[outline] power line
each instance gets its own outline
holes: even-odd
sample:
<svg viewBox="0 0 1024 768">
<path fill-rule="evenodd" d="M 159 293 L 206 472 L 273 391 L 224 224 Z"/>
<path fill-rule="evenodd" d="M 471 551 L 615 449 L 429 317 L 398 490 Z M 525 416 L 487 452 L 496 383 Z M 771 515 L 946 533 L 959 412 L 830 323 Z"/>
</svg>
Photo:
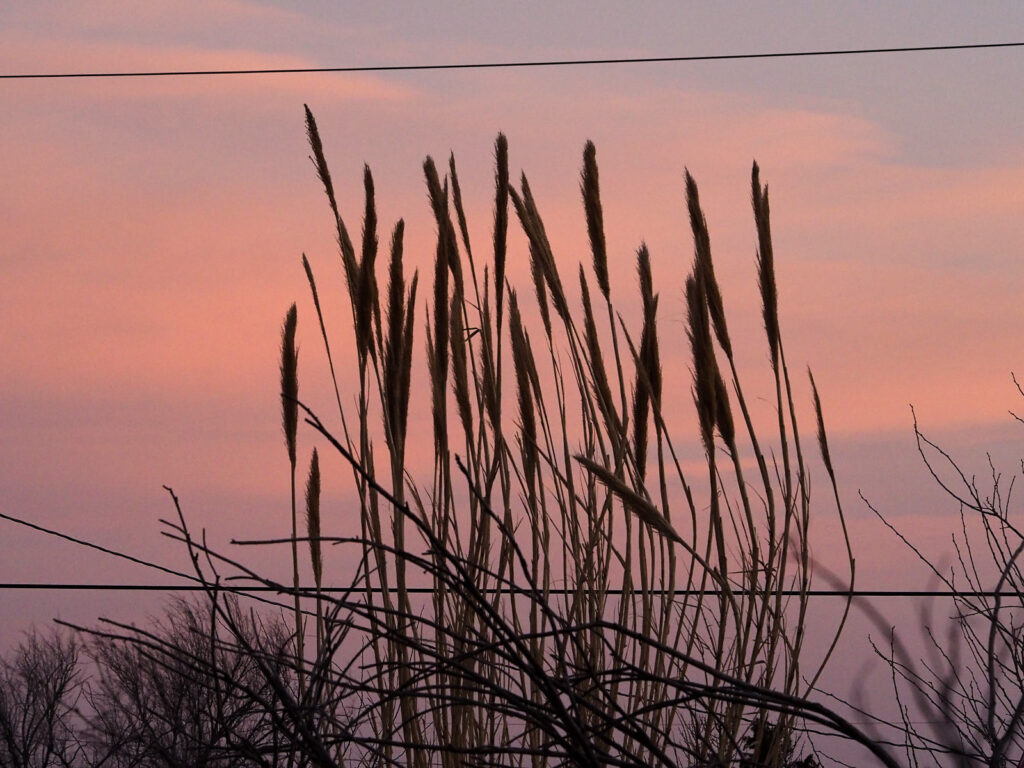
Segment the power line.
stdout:
<svg viewBox="0 0 1024 768">
<path fill-rule="evenodd" d="M 667 63 L 838 56 L 895 53 L 908 53 L 1024 47 L 1024 42 L 913 46 L 750 53 L 581 59 L 421 64 L 241 69 L 165 70 L 111 71 L 0 74 L 0 80 L 29 80 L 52 79 L 172 77 L 228 75 L 401 72 L 452 70 L 503 69 L 539 67 Z"/>
<path fill-rule="evenodd" d="M 0 590 L 79 591 L 139 591 L 194 592 L 210 591 L 215 585 L 197 585 L 105 583 L 0 582 Z M 804 594 L 811 597 L 821 596 L 871 598 L 894 597 L 931 598 L 952 597 L 996 597 L 1022 599 L 1022 594 L 1017 592 L 926 590 L 855 590 L 851 591 L 810 589 L 805 592 L 796 589 L 782 590 L 782 595 L 792 597 Z M 236 593 L 250 593 L 271 592 L 283 594 L 293 593 L 292 589 L 265 585 L 233 586 L 227 587 L 221 584 L 221 588 Z M 705 595 L 718 597 L 723 592 L 719 589 L 673 589 L 674 594 L 681 596 Z M 338 587 L 322 587 L 318 590 L 323 594 L 340 593 L 365 594 L 366 588 Z M 482 589 L 486 594 L 520 594 L 528 597 L 529 591 L 504 588 Z M 406 591 L 410 594 L 426 595 L 434 593 L 435 589 L 428 587 L 409 587 Z M 554 595 L 573 595 L 577 591 L 572 589 L 552 588 L 547 591 Z M 621 596 L 625 590 L 614 588 L 603 591 L 608 595 Z M 651 589 L 647 592 L 653 595 L 663 595 L 669 593 L 668 589 Z M 744 588 L 729 591 L 734 595 L 747 595 L 754 594 Z M 299 587 L 299 592 L 312 594 L 317 591 L 315 587 Z M 382 588 L 370 588 L 369 592 L 377 594 L 382 593 Z M 640 596 L 640 590 L 631 589 L 630 594 Z"/>
<path fill-rule="evenodd" d="M 0 518 L 48 535 L 190 581 L 190 585 L 118 583 L 0 582 L 0 590 L 51 591 L 134 591 L 197 592 L 208 591 L 216 585 L 203 583 L 198 577 L 153 563 L 43 526 L 5 513 L 0 512 Z M 828 596 L 873 598 L 896 597 L 938 598 L 955 596 L 979 598 L 983 597 L 1022 598 L 1022 593 L 989 591 L 909 590 L 811 590 L 803 591 L 791 589 L 780 592 L 785 596 Z M 253 594 L 263 592 L 291 594 L 294 590 L 267 585 L 221 585 L 217 588 L 234 593 Z M 719 589 L 687 589 L 672 590 L 676 595 L 683 596 L 703 594 L 716 597 L 724 592 Z M 352 587 L 321 587 L 320 592 L 324 594 L 351 592 Z M 552 588 L 549 593 L 559 595 L 575 595 L 576 589 Z M 433 594 L 434 589 L 410 587 L 407 591 L 411 594 Z M 482 591 L 489 594 L 505 593 L 512 594 L 515 590 L 504 588 L 490 588 Z M 738 589 L 729 591 L 736 596 L 754 594 L 748 590 Z M 606 594 L 622 596 L 624 589 L 605 589 Z M 299 587 L 299 593 L 314 594 L 315 587 Z M 651 589 L 649 594 L 662 595 L 670 590 Z M 370 593 L 382 593 L 381 588 L 369 588 Z M 365 586 L 354 591 L 366 592 Z M 631 594 L 641 594 L 638 590 L 632 589 Z M 264 598 L 254 597 L 258 601 L 267 602 Z"/>
<path fill-rule="evenodd" d="M 176 586 L 174 590 L 201 591 L 207 591 L 211 585 L 205 584 L 196 576 L 173 569 L 82 539 L 43 526 L 38 524 L 0 512 L 0 518 L 29 528 L 36 531 L 88 548 L 155 570 L 193 582 L 190 587 Z M 280 605 L 270 599 L 254 596 L 253 599 L 259 602 L 274 605 Z M 130 589 L 134 588 L 148 591 L 150 585 L 123 585 Z M 221 587 L 223 591 L 238 592 L 234 587 Z M 73 585 L 64 585 L 70 589 L 78 589 L 84 587 Z M 0 586 L 4 588 L 20 588 L 15 586 Z M 242 590 L 247 593 L 253 590 Z"/>
<path fill-rule="evenodd" d="M 93 549 L 101 552 L 136 564 L 195 582 L 200 580 L 195 576 L 148 561 L 136 557 L 62 532 L 51 529 L 35 523 L 0 512 L 0 518 L 24 526 L 41 533 L 56 537 L 80 546 Z"/>
</svg>

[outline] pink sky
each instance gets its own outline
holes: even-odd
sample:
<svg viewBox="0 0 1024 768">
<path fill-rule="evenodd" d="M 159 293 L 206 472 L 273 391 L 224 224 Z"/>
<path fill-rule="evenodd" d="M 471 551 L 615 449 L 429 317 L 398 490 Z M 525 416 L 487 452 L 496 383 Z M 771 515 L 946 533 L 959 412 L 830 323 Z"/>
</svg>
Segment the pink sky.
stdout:
<svg viewBox="0 0 1024 768">
<path fill-rule="evenodd" d="M 332 412 L 325 364 L 299 259 L 305 251 L 317 271 L 337 350 L 346 350 L 348 315 L 326 202 L 307 158 L 302 105 L 308 102 L 319 120 L 343 210 L 354 229 L 361 214 L 360 172 L 365 161 L 375 171 L 382 238 L 404 216 L 409 264 L 424 266 L 433 256 L 434 234 L 420 168 L 424 156 L 456 154 L 473 235 L 482 248 L 490 232 L 492 140 L 500 129 L 509 137 L 512 168 L 526 170 L 565 273 L 588 251 L 577 180 L 585 139 L 597 143 L 614 291 L 624 307 L 635 292 L 633 253 L 642 238 L 651 247 L 663 326 L 685 339 L 683 281 L 693 253 L 683 199 L 683 167 L 697 178 L 740 363 L 756 379 L 766 367 L 754 273 L 755 234 L 749 207 L 749 163 L 756 157 L 771 193 L 782 324 L 791 367 L 812 366 L 822 395 L 863 587 L 903 587 L 913 572 L 903 549 L 857 498 L 858 489 L 934 553 L 946 551 L 956 509 L 935 490 L 914 452 L 909 403 L 926 431 L 983 476 L 986 449 L 1012 474 L 1022 435 L 1006 411 L 1023 407 L 1009 377 L 1020 365 L 1019 331 L 1024 325 L 1024 168 L 1021 49 L 869 57 L 469 72 L 114 80 L 0 81 L 3 237 L 0 241 L 0 356 L 0 510 L 181 568 L 186 558 L 159 536 L 158 518 L 174 513 L 161 485 L 174 485 L 195 525 L 208 527 L 213 539 L 287 533 L 288 472 L 280 431 L 277 371 L 280 322 L 290 302 L 298 300 L 303 394 L 322 412 Z M 780 12 L 727 3 L 680 10 L 674 3 L 646 3 L 644 16 L 608 3 L 442 4 L 429 13 L 416 6 L 394 11 L 313 4 L 300 13 L 265 2 L 33 4 L 0 10 L 0 72 L 352 65 L 767 51 L 1004 41 L 1024 20 L 1018 4 L 986 4 L 983 14 L 956 4 L 798 4 Z M 0 522 L 0 581 L 165 581 L 159 576 Z M 137 597 L 0 592 L 7 644 L 17 628 L 58 615 L 87 622 L 103 611 L 131 617 L 141 612 Z M 666 353 L 666 369 L 689 386 L 688 351 L 682 344 Z M 513 227 L 510 275 L 526 276 L 525 238 Z M 810 428 L 809 390 L 799 378 L 800 412 Z M 345 485 L 324 489 L 342 518 Z"/>
</svg>

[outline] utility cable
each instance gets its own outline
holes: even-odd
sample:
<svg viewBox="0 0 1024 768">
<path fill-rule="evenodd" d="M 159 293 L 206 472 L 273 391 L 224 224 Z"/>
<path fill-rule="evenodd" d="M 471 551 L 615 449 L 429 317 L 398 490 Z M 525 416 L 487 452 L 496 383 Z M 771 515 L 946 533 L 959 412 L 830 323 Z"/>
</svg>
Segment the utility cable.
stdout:
<svg viewBox="0 0 1024 768">
<path fill-rule="evenodd" d="M 0 518 L 4 519 L 29 528 L 70 542 L 83 547 L 90 548 L 115 557 L 120 558 L 139 565 L 194 582 L 200 581 L 196 576 L 179 571 L 120 552 L 40 525 L 35 523 L 0 512 Z"/>
<path fill-rule="evenodd" d="M 1022 595 L 1017 592 L 929 590 L 819 590 L 788 589 L 780 591 L 783 596 L 836 597 L 879 598 L 903 597 L 924 598 L 960 597 L 965 598 L 997 597 L 1021 599 Z M 198 584 L 186 585 L 158 584 L 104 583 L 4 582 L 0 582 L 0 590 L 81 591 L 149 591 L 172 592 L 200 592 L 209 588 Z M 239 593 L 282 592 L 281 588 L 263 585 L 231 586 L 230 591 Z M 718 596 L 724 593 L 721 589 L 689 589 L 672 589 L 673 594 L 682 596 L 703 594 L 709 596 Z M 319 592 L 324 594 L 352 592 L 351 587 L 332 587 L 320 586 Z M 407 587 L 408 594 L 431 595 L 436 591 L 431 587 Z M 526 594 L 510 588 L 491 588 L 482 590 L 488 594 Z M 553 588 L 547 591 L 554 595 L 573 595 L 577 590 Z M 729 592 L 735 595 L 763 594 L 759 591 L 736 589 Z M 603 591 L 607 595 L 620 596 L 624 594 L 624 589 L 612 588 Z M 648 589 L 647 594 L 662 595 L 668 593 L 668 589 Z M 299 592 L 314 593 L 317 588 L 299 586 Z M 630 589 L 629 594 L 637 596 L 642 595 L 638 589 Z M 382 588 L 369 588 L 371 593 L 382 593 Z"/>
<path fill-rule="evenodd" d="M 193 582 L 189 585 L 119 583 L 0 582 L 0 590 L 102 591 L 133 591 L 192 592 L 208 591 L 210 587 L 195 576 L 154 563 L 0 512 L 0 518 L 70 542 Z M 1020 592 L 924 590 L 807 590 L 782 590 L 783 596 L 827 596 L 876 598 L 881 597 L 980 597 L 1023 598 Z M 234 593 L 282 592 L 278 587 L 263 585 L 220 587 Z M 677 589 L 673 592 L 681 596 L 701 594 L 712 596 L 723 594 L 721 589 Z M 351 587 L 320 587 L 320 593 L 351 592 Z M 411 594 L 433 594 L 434 589 L 410 587 L 406 590 Z M 504 588 L 494 588 L 484 591 L 491 594 L 505 593 L 513 594 L 515 590 Z M 575 590 L 554 588 L 549 591 L 553 594 L 575 594 Z M 625 590 L 612 588 L 604 591 L 610 595 L 623 595 Z M 749 591 L 737 589 L 730 592 L 737 595 L 754 594 Z M 300 587 L 299 591 L 315 592 L 315 587 Z M 669 591 L 651 589 L 649 594 L 662 594 Z M 370 592 L 381 592 L 381 588 L 371 588 Z M 638 590 L 632 589 L 629 594 L 641 594 Z"/>
<path fill-rule="evenodd" d="M 1024 42 L 990 43 L 887 47 L 748 53 L 579 59 L 452 63 L 313 67 L 233 69 L 197 69 L 67 72 L 47 73 L 40 72 L 0 74 L 0 80 L 32 80 L 57 79 L 175 77 L 234 75 L 304 74 L 323 73 L 368 73 L 527 68 L 571 66 L 639 64 L 820 57 L 877 54 L 952 51 L 1024 47 Z"/>
<path fill-rule="evenodd" d="M 201 591 L 208 592 L 215 588 L 225 592 L 246 594 L 258 591 L 282 591 L 273 588 L 257 589 L 228 586 L 205 583 L 197 576 L 173 569 L 85 540 L 0 512 L 0 518 L 64 540 L 80 546 L 92 549 L 155 570 L 193 582 L 190 586 L 180 585 L 77 585 L 73 584 L 57 585 L 60 589 L 99 589 L 181 591 Z M 52 588 L 46 585 L 19 586 L 18 584 L 0 585 L 1 589 Z M 283 608 L 278 602 L 253 595 L 253 600 Z"/>
</svg>

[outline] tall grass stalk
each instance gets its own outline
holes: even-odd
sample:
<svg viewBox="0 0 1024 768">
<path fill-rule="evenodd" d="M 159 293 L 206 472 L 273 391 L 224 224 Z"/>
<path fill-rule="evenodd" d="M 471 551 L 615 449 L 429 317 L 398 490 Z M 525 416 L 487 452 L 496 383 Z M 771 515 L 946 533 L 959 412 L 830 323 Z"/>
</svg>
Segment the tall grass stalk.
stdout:
<svg viewBox="0 0 1024 768">
<path fill-rule="evenodd" d="M 424 335 L 416 342 L 418 273 L 405 274 L 403 221 L 391 231 L 384 297 L 377 292 L 377 220 L 372 174 L 365 168 L 362 238 L 358 251 L 348 235 L 314 117 L 306 110 L 312 160 L 328 197 L 352 313 L 357 394 L 355 418 L 345 412 L 312 267 L 303 259 L 331 368 L 340 420 L 337 434 L 305 404 L 306 421 L 351 464 L 360 513 L 359 535 L 345 534 L 343 520 L 327 509 L 307 513 L 317 601 L 317 659 L 323 706 L 309 717 L 332 717 L 330 750 L 338 758 L 357 742 L 367 759 L 419 766 L 473 762 L 539 766 L 559 763 L 732 765 L 756 756 L 763 765 L 785 765 L 802 719 L 811 718 L 856 739 L 856 728 L 818 712 L 809 700 L 829 653 L 810 664 L 803 658 L 811 583 L 810 536 L 814 514 L 842 514 L 820 403 L 812 381 L 818 441 L 833 491 L 829 512 L 815 511 L 782 340 L 766 189 L 754 164 L 751 179 L 760 294 L 778 418 L 772 431 L 755 423 L 741 381 L 696 182 L 687 171 L 683 180 L 694 245 L 692 268 L 685 285 L 695 404 L 704 468 L 692 478 L 683 470 L 675 401 L 667 404 L 653 256 L 642 242 L 635 253 L 641 323 L 626 322 L 613 297 L 595 146 L 584 147 L 580 189 L 591 250 L 590 269 L 579 265 L 579 309 L 567 290 L 526 174 L 512 186 L 505 136 L 496 138 L 493 234 L 486 259 L 473 250 L 455 158 L 443 173 L 429 157 L 422 166 L 437 233 Z M 322 541 L 360 549 L 354 593 L 342 598 L 321 591 Z M 508 258 L 528 258 L 533 306 L 508 281 Z M 341 626 L 362 632 L 362 642 L 347 661 L 336 642 Z M 409 435 L 410 407 L 430 412 L 431 434 Z M 419 350 L 425 350 L 426 398 L 410 397 Z M 508 242 L 509 206 L 526 240 Z M 434 453 L 430 480 L 420 480 L 422 450 Z M 297 652 L 303 659 L 301 609 L 296 590 Z M 605 309 L 595 313 L 590 283 L 595 282 Z M 293 482 L 293 554 L 297 553 L 294 525 L 294 446 L 289 443 Z M 851 586 L 854 562 L 847 542 Z"/>
<path fill-rule="evenodd" d="M 301 658 L 304 652 L 304 630 L 299 592 L 300 580 L 299 576 L 298 529 L 296 503 L 297 426 L 298 422 L 298 395 L 297 352 L 295 340 L 297 324 L 297 306 L 292 304 L 286 315 L 282 331 L 280 375 L 282 408 L 282 427 L 284 433 L 290 468 L 291 534 L 291 548 L 293 572 L 294 608 L 296 634 L 297 654 Z M 300 668 L 298 679 L 300 690 L 304 687 L 304 675 Z"/>
</svg>

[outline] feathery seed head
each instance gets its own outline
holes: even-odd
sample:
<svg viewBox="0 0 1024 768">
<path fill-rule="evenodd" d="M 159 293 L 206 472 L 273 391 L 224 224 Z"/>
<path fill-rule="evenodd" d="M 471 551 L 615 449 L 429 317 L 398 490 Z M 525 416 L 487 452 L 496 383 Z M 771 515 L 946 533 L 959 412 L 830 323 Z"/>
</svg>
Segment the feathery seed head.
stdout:
<svg viewBox="0 0 1024 768">
<path fill-rule="evenodd" d="M 385 354 L 385 368 L 396 365 L 399 358 L 404 321 L 404 297 L 405 291 L 403 265 L 404 220 L 399 219 L 393 231 L 391 242 L 391 256 L 389 270 L 387 322 L 388 330 L 388 342 Z"/>
<path fill-rule="evenodd" d="M 592 378 L 592 385 L 599 409 L 605 422 L 606 428 L 610 434 L 617 437 L 622 434 L 621 420 L 616 412 L 596 326 L 588 287 L 582 263 L 579 268 L 579 278 L 584 311 L 585 339 L 589 355 Z"/>
<path fill-rule="evenodd" d="M 281 356 L 281 389 L 283 424 L 289 459 L 294 468 L 296 461 L 296 444 L 298 401 L 297 357 L 295 338 L 297 322 L 297 305 L 292 304 L 286 315 L 282 331 Z"/>
<path fill-rule="evenodd" d="M 589 472 L 595 476 L 614 494 L 619 497 L 625 508 L 633 513 L 645 524 L 666 538 L 677 543 L 685 543 L 668 520 L 652 503 L 631 488 L 607 468 L 582 455 L 573 457 Z"/>
<path fill-rule="evenodd" d="M 363 238 L 362 263 L 366 264 L 367 260 L 372 262 L 375 258 L 378 248 L 377 225 L 377 217 L 375 207 L 375 189 L 371 171 L 368 165 L 364 165 L 364 184 L 365 204 Z"/>
<path fill-rule="evenodd" d="M 530 241 L 531 257 L 537 263 L 531 265 L 544 277 L 553 307 L 567 325 L 571 323 L 568 305 L 543 223 L 533 198 L 525 172 L 521 179 L 522 196 L 516 208 Z M 514 202 L 519 198 L 513 197 Z"/>
<path fill-rule="evenodd" d="M 537 433 L 532 392 L 530 371 L 535 367 L 527 336 L 523 328 L 515 292 L 511 291 L 509 296 L 510 330 L 511 343 L 517 384 L 517 390 L 524 462 L 524 471 L 527 477 L 533 478 L 537 465 L 536 445 Z"/>
<path fill-rule="evenodd" d="M 336 202 L 335 194 L 330 174 L 325 158 L 322 143 L 314 117 L 308 105 L 304 105 L 306 122 L 307 137 L 314 156 L 310 158 L 319 177 L 324 186 L 331 207 L 336 219 L 338 216 L 338 208 Z"/>
<path fill-rule="evenodd" d="M 435 259 L 434 280 L 434 330 L 435 336 L 433 353 L 437 364 L 435 371 L 435 387 L 440 387 L 442 394 L 447 373 L 448 358 L 449 306 L 448 270 L 444 235 L 439 234 Z"/>
<path fill-rule="evenodd" d="M 452 187 L 452 198 L 456 212 L 463 243 L 466 250 L 467 255 L 472 263 L 472 256 L 468 229 L 457 172 L 455 161 L 453 153 L 450 153 L 449 165 Z"/>
<path fill-rule="evenodd" d="M 368 166 L 364 166 L 365 207 L 362 248 L 362 255 L 358 271 L 358 288 L 355 298 L 355 326 L 357 346 L 361 360 L 365 360 L 366 356 L 374 354 L 374 348 L 372 342 L 372 323 L 375 318 L 379 331 L 380 317 L 378 292 L 376 280 L 375 262 L 378 249 L 377 226 L 372 175 Z"/>
<path fill-rule="evenodd" d="M 706 295 L 703 281 L 700 276 L 695 274 L 686 279 L 686 294 L 689 324 L 689 335 L 692 349 L 694 369 L 694 392 L 702 438 L 709 455 L 713 452 L 713 431 L 717 415 L 715 381 L 715 363 L 709 328 Z"/>
<path fill-rule="evenodd" d="M 584 164 L 581 176 L 581 187 L 587 223 L 588 233 L 592 249 L 594 270 L 599 287 L 606 300 L 609 298 L 610 290 L 605 236 L 603 225 L 603 213 L 600 198 L 598 169 L 596 161 L 596 148 L 592 141 L 587 140 L 583 156 Z"/>
<path fill-rule="evenodd" d="M 460 418 L 467 433 L 472 427 L 472 416 L 469 391 L 467 357 L 467 343 L 462 314 L 463 298 L 456 290 L 452 297 L 449 315 L 450 319 L 450 336 L 452 367 L 452 385 Z"/>
<path fill-rule="evenodd" d="M 494 333 L 492 327 L 489 291 L 484 291 L 480 318 L 480 328 L 481 342 L 479 352 L 483 400 L 492 428 L 496 434 L 500 433 L 501 393 L 501 383 L 496 370 L 497 366 L 494 351 Z M 484 273 L 484 286 L 488 283 L 488 269 L 485 264 Z"/>
<path fill-rule="evenodd" d="M 503 134 L 499 133 L 495 142 L 495 200 L 494 223 L 494 274 L 497 320 L 500 328 L 504 295 L 505 266 L 507 247 L 508 207 L 509 191 L 508 148 L 507 139 Z"/>
<path fill-rule="evenodd" d="M 643 363 L 650 381 L 652 400 L 660 405 L 661 399 L 663 379 L 657 330 L 657 311 L 659 300 L 659 294 L 654 294 L 649 310 L 645 318 L 645 333 L 641 339 L 641 352 Z"/>
<path fill-rule="evenodd" d="M 725 443 L 731 450 L 735 451 L 735 427 L 730 404 L 729 395 L 720 371 L 716 365 L 714 373 L 716 417 L 716 421 L 720 435 Z"/>
<path fill-rule="evenodd" d="M 777 369 L 778 363 L 780 337 L 774 264 L 770 225 L 768 190 L 767 186 L 762 187 L 759 178 L 759 167 L 755 160 L 752 169 L 752 201 L 758 237 L 757 265 L 765 328 L 770 350 L 773 368 Z"/>
<path fill-rule="evenodd" d="M 398 399 L 403 355 L 403 345 L 405 317 L 405 290 L 402 258 L 403 252 L 404 221 L 400 219 L 394 229 L 391 240 L 391 251 L 387 303 L 387 340 L 383 355 L 383 372 L 385 387 L 388 397 L 385 403 L 385 409 L 393 439 L 398 441 L 400 403 Z"/>
<path fill-rule="evenodd" d="M 657 331 L 657 315 L 658 295 L 648 295 L 651 289 L 650 276 L 650 264 L 646 246 L 641 246 L 638 256 L 638 268 L 644 303 L 644 323 L 638 352 L 636 356 L 636 377 L 633 406 L 633 435 L 634 451 L 638 470 L 643 478 L 645 470 L 648 428 L 648 415 L 651 402 L 660 407 L 662 384 L 662 373 L 659 354 Z"/>
<path fill-rule="evenodd" d="M 834 474 L 827 439 L 820 399 L 814 378 L 810 368 L 808 366 L 808 374 L 812 388 L 813 398 L 817 424 L 817 434 L 820 451 L 827 470 L 831 476 Z"/>
<path fill-rule="evenodd" d="M 637 269 L 641 294 L 645 315 L 653 299 L 653 281 L 651 268 L 650 255 L 646 243 L 642 242 L 637 251 Z"/>
<path fill-rule="evenodd" d="M 697 184 L 687 169 L 685 175 L 687 203 L 695 245 L 695 259 L 694 270 L 703 280 L 709 314 L 719 343 L 726 355 L 731 357 L 732 353 L 731 342 L 728 334 L 723 302 L 715 274 L 711 255 L 710 238 L 706 220 L 700 205 Z"/>
<path fill-rule="evenodd" d="M 447 196 L 441 185 L 440 178 L 434 161 L 431 156 L 427 156 L 424 161 L 423 167 L 428 189 L 428 193 L 432 210 L 439 225 L 446 219 Z"/>
<path fill-rule="evenodd" d="M 320 517 L 320 499 L 321 485 L 318 453 L 314 447 L 312 455 L 306 489 L 306 519 L 312 566 L 315 582 L 318 588 L 322 583 L 322 551 L 320 539 L 321 534 Z"/>
<path fill-rule="evenodd" d="M 449 213 L 449 194 L 447 177 L 442 185 L 437 169 L 432 158 L 428 156 L 424 162 L 424 169 L 431 204 L 438 230 L 438 257 L 451 273 L 457 289 L 462 290 L 463 280 L 455 232 Z M 436 294 L 436 289 L 442 284 L 435 281 L 435 302 L 441 297 Z M 442 282 L 446 292 L 448 284 L 447 275 Z M 447 318 L 445 318 L 445 335 L 447 332 Z M 444 304 L 447 309 L 447 292 Z"/>
<path fill-rule="evenodd" d="M 509 193 L 518 217 L 527 235 L 529 243 L 531 274 L 546 335 L 550 339 L 552 335 L 552 331 L 544 271 L 543 258 L 538 242 L 533 230 L 533 224 L 524 201 L 514 188 L 510 188 Z"/>
<path fill-rule="evenodd" d="M 405 325 L 401 345 L 402 354 L 398 378 L 398 386 L 396 396 L 396 439 L 400 447 L 404 450 L 410 395 L 411 368 L 414 333 L 415 305 L 418 280 L 418 272 L 414 272 L 413 278 L 410 286 L 409 295 L 405 312 Z"/>
</svg>

